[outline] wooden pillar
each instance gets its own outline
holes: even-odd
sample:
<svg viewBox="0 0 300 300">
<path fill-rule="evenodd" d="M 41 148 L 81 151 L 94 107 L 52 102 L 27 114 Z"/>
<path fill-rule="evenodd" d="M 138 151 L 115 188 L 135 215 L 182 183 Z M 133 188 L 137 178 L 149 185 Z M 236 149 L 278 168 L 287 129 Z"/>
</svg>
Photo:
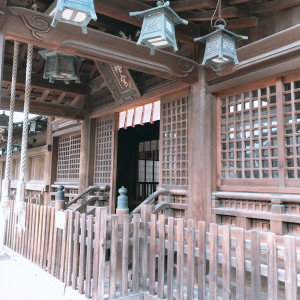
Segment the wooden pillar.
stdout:
<svg viewBox="0 0 300 300">
<path fill-rule="evenodd" d="M 80 160 L 79 181 L 79 193 L 86 189 L 88 187 L 89 163 L 89 157 L 90 135 L 90 121 L 89 114 L 85 112 L 85 116 L 83 121 L 81 121 L 81 139 Z"/>
<path fill-rule="evenodd" d="M 45 146 L 46 150 L 45 154 L 44 175 L 44 184 L 48 187 L 47 192 L 44 193 L 44 202 L 47 206 L 50 202 L 51 198 L 50 194 L 52 181 L 51 180 L 51 173 L 53 172 L 52 167 L 52 160 L 53 146 L 52 127 L 52 123 L 54 119 L 54 117 L 48 117 L 47 123 L 46 144 Z"/>
<path fill-rule="evenodd" d="M 197 221 L 199 220 L 209 222 L 211 221 L 211 201 L 212 182 L 211 178 L 213 173 L 212 170 L 215 164 L 215 159 L 212 153 L 213 136 L 212 123 L 216 121 L 212 119 L 215 99 L 211 95 L 207 95 L 205 90 L 206 86 L 205 71 L 202 67 L 199 71 L 199 81 L 191 87 L 189 95 L 189 153 L 189 187 L 188 206 L 187 217 Z"/>
</svg>

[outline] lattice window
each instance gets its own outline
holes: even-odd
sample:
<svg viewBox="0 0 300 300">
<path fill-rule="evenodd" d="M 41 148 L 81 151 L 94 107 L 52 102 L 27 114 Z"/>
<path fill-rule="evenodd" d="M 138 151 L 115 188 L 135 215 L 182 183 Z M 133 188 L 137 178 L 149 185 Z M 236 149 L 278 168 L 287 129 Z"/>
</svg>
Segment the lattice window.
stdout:
<svg viewBox="0 0 300 300">
<path fill-rule="evenodd" d="M 270 202 L 262 201 L 247 200 L 231 199 L 219 199 L 221 208 L 242 209 L 250 210 L 263 211 L 269 212 L 271 207 L 271 203 Z"/>
<path fill-rule="evenodd" d="M 251 229 L 259 230 L 264 231 L 270 231 L 270 222 L 269 220 L 257 219 L 250 219 L 251 221 Z"/>
<path fill-rule="evenodd" d="M 63 181 L 64 180 L 69 181 L 73 181 L 79 178 L 80 159 L 80 155 L 81 135 L 77 134 L 78 135 L 73 135 L 59 138 L 58 145 L 58 159 L 57 176 L 57 180 Z"/>
<path fill-rule="evenodd" d="M 234 216 L 220 215 L 220 225 L 225 225 L 236 226 L 236 217 Z"/>
<path fill-rule="evenodd" d="M 162 161 L 162 184 L 168 186 L 188 186 L 188 98 L 180 98 L 173 101 L 162 103 L 162 122 L 161 129 L 162 151 L 161 157 Z"/>
<path fill-rule="evenodd" d="M 238 178 L 242 179 L 259 178 L 278 178 L 278 152 L 277 127 L 276 86 L 273 85 L 268 87 L 259 89 L 229 97 L 222 98 L 221 115 L 221 178 L 228 178 L 233 179 Z"/>
<path fill-rule="evenodd" d="M 284 121 L 285 143 L 286 178 L 300 178 L 300 81 L 293 81 L 284 85 Z"/>
<path fill-rule="evenodd" d="M 111 184 L 112 160 L 113 134 L 114 126 L 112 118 L 106 120 L 98 120 L 96 127 L 96 145 L 95 160 L 94 183 L 97 184 Z"/>
</svg>

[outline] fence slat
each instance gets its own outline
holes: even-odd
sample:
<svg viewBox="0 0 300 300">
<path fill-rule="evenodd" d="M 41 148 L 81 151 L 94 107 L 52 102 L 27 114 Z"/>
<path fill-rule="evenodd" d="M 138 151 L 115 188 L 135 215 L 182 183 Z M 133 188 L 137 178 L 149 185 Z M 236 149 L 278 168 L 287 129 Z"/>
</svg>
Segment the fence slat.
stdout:
<svg viewBox="0 0 300 300">
<path fill-rule="evenodd" d="M 137 293 L 139 289 L 139 246 L 140 226 L 140 215 L 138 214 L 134 214 L 133 217 L 133 224 L 134 228 L 133 237 L 133 250 L 132 269 L 132 291 L 133 293 Z"/>
<path fill-rule="evenodd" d="M 274 299 L 278 299 L 278 285 L 277 264 L 277 254 L 276 239 L 276 235 L 273 233 L 268 232 L 267 236 L 268 254 L 268 299 L 270 300 Z"/>
<path fill-rule="evenodd" d="M 99 249 L 100 225 L 100 221 L 101 215 L 100 217 L 101 212 L 99 207 L 96 208 L 95 217 L 95 224 L 94 243 L 93 267 L 93 280 L 92 295 L 92 299 L 96 299 L 97 298 L 98 276 L 98 267 L 97 267 L 99 264 Z"/>
<path fill-rule="evenodd" d="M 259 300 L 261 297 L 261 279 L 260 258 L 260 248 L 259 235 L 258 231 L 254 230 L 251 233 L 251 285 L 251 299 L 254 300 Z"/>
<path fill-rule="evenodd" d="M 245 240 L 244 229 L 240 228 L 236 228 L 236 285 L 237 283 L 236 292 L 236 299 L 243 300 L 245 299 L 245 254 L 245 250 L 244 246 L 245 244 Z"/>
<path fill-rule="evenodd" d="M 106 245 L 106 229 L 107 213 L 107 209 L 107 207 L 100 208 L 100 213 L 101 217 L 100 222 L 100 227 L 99 248 L 99 256 L 98 277 L 97 296 L 97 300 L 103 300 L 104 298 L 104 293 L 105 273 L 105 265 Z"/>
<path fill-rule="evenodd" d="M 158 293 L 157 291 L 158 298 L 163 299 L 164 297 L 164 283 L 165 267 L 164 269 L 165 261 L 165 219 L 164 215 L 160 215 L 159 218 L 159 222 L 158 229 L 159 233 L 158 234 L 159 238 L 158 243 Z"/>
<path fill-rule="evenodd" d="M 72 284 L 72 289 L 74 289 L 74 291 L 77 287 L 78 267 L 79 263 L 79 235 L 80 217 L 80 213 L 75 211 L 74 233 L 74 254 L 73 265 Z"/>
<path fill-rule="evenodd" d="M 294 236 L 290 236 L 286 235 L 285 237 L 284 235 L 284 256 L 285 272 L 286 270 L 285 277 L 285 291 L 286 299 L 292 300 L 296 300 L 297 298 L 297 266 L 296 245 L 296 241 Z"/>
<path fill-rule="evenodd" d="M 87 222 L 87 242 L 86 261 L 86 283 L 85 296 L 86 298 L 90 298 L 91 292 L 91 288 L 92 268 L 92 264 L 93 244 L 93 216 L 89 214 Z M 73 281 L 74 279 L 74 272 L 73 274 Z M 77 276 L 76 274 L 76 278 L 77 280 Z M 78 265 L 78 264 L 79 263 L 75 264 Z M 78 241 L 78 236 L 77 239 Z"/>
<path fill-rule="evenodd" d="M 86 214 L 81 214 L 81 221 L 80 240 L 80 245 L 79 264 L 79 271 L 78 288 L 78 292 L 81 294 L 83 294 L 84 281 L 85 269 L 85 251 L 86 247 L 85 247 L 86 227 Z"/>
<path fill-rule="evenodd" d="M 74 230 L 74 211 L 69 211 L 69 217 L 68 224 L 69 222 L 68 240 L 67 239 L 68 244 L 67 271 L 66 278 L 65 282 L 67 286 L 71 286 L 72 279 L 73 265 L 74 244 L 73 238 Z"/>
<path fill-rule="evenodd" d="M 150 238 L 150 250 L 149 259 L 151 263 L 149 266 L 149 291 L 150 295 L 154 295 L 155 291 L 155 278 L 156 260 L 156 256 L 155 258 L 156 250 L 156 218 L 157 218 L 155 214 L 151 215 L 151 219 Z"/>
<path fill-rule="evenodd" d="M 176 285 L 177 289 L 176 299 L 178 300 L 182 300 L 183 298 L 183 288 L 184 258 L 184 225 L 183 220 L 184 219 L 180 218 L 177 221 L 177 287 Z"/>
<path fill-rule="evenodd" d="M 48 219 L 47 208 L 49 207 L 43 206 L 43 217 L 42 221 L 41 236 L 41 242 L 40 253 L 38 263 L 39 267 L 43 268 L 43 263 L 45 252 L 45 245 L 46 231 L 47 217 Z"/>
<path fill-rule="evenodd" d="M 54 233 L 53 237 L 52 252 L 52 258 L 51 273 L 54 277 L 55 276 L 56 268 L 57 252 L 57 246 L 58 234 L 58 230 L 60 230 L 56 228 L 54 224 Z"/>
<path fill-rule="evenodd" d="M 68 214 L 66 210 L 65 213 L 65 219 L 64 228 L 62 231 L 61 247 L 59 247 L 61 255 L 60 258 L 60 273 L 59 277 L 62 283 L 63 281 L 64 283 L 65 274 L 65 270 L 66 268 L 65 263 L 67 255 L 67 236 L 69 224 L 68 223 Z"/>
<path fill-rule="evenodd" d="M 52 269 L 53 260 L 52 259 L 53 248 L 54 240 L 54 234 L 55 228 L 54 224 L 55 220 L 55 208 L 51 208 L 50 211 L 51 212 L 50 223 L 49 233 L 48 254 L 47 259 L 48 257 L 47 269 L 48 273 L 51 273 Z"/>
<path fill-rule="evenodd" d="M 231 261 L 230 263 L 231 257 L 231 247 L 230 236 L 231 238 L 230 232 L 230 228 L 228 225 L 224 225 L 223 227 L 222 225 L 222 250 L 223 254 L 222 265 L 222 299 L 231 299 Z"/>
<path fill-rule="evenodd" d="M 34 235 L 35 231 L 36 217 L 36 212 L 37 208 L 36 205 L 32 205 L 33 209 L 32 219 L 31 222 L 32 222 L 31 226 L 30 241 L 29 255 L 28 259 L 32 261 L 34 249 Z"/>
<path fill-rule="evenodd" d="M 33 253 L 31 261 L 34 263 L 35 263 L 37 254 L 38 244 L 38 232 L 39 228 L 40 210 L 40 206 L 36 205 L 34 205 L 36 208 L 36 217 L 34 226 L 35 226 L 34 236 L 34 240 Z"/>
<path fill-rule="evenodd" d="M 36 264 L 39 264 L 40 257 L 41 253 L 41 249 L 42 235 L 42 228 L 44 216 L 44 206 L 39 206 L 40 210 L 39 223 L 38 234 L 37 239 L 38 237 L 37 245 L 37 249 L 35 261 Z"/>
<path fill-rule="evenodd" d="M 217 240 L 218 230 L 218 225 L 216 224 L 210 224 L 210 248 L 209 275 L 209 283 L 210 299 L 217 299 L 217 271 L 218 262 L 217 264 L 218 248 Z"/>
<path fill-rule="evenodd" d="M 167 299 L 169 300 L 173 300 L 173 289 L 174 261 L 174 218 L 169 216 L 168 221 L 168 247 L 167 266 Z"/>
<path fill-rule="evenodd" d="M 124 215 L 123 218 L 123 223 L 122 242 L 122 268 L 121 287 L 121 295 L 123 296 L 127 296 L 128 292 L 128 271 L 129 251 L 129 215 Z"/>
<path fill-rule="evenodd" d="M 111 299 L 114 299 L 116 295 L 116 279 L 117 259 L 117 255 L 118 235 L 118 216 L 116 215 L 112 215 L 111 218 L 111 239 L 110 260 L 110 277 L 109 290 L 109 294 Z"/>
<path fill-rule="evenodd" d="M 194 228 L 194 221 L 189 219 L 187 223 L 187 245 L 188 249 L 187 258 L 187 299 L 190 300 L 194 298 L 194 267 L 195 249 Z"/>
<path fill-rule="evenodd" d="M 206 224 L 207 223 L 199 221 L 201 222 L 198 222 L 198 299 L 201 300 L 205 300 L 206 290 L 206 279 L 205 281 L 206 275 Z"/>
</svg>

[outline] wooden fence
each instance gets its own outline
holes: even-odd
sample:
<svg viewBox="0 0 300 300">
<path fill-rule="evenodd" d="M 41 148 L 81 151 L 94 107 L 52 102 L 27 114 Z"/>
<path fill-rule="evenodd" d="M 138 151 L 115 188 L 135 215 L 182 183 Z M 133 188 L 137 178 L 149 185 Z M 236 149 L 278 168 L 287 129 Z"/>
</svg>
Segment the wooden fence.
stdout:
<svg viewBox="0 0 300 300">
<path fill-rule="evenodd" d="M 63 282 L 88 298 L 97 299 L 112 299 L 122 296 L 133 295 L 143 291 L 160 299 L 237 299 L 286 299 L 291 300 L 300 298 L 299 288 L 300 284 L 299 266 L 300 254 L 300 240 L 292 236 L 277 236 L 272 233 L 260 233 L 256 231 L 245 231 L 240 228 L 210 224 L 208 233 L 206 223 L 200 222 L 196 226 L 192 220 L 177 219 L 170 217 L 151 215 L 151 206 L 144 206 L 140 215 L 135 214 L 131 222 L 127 214 L 119 223 L 116 215 L 108 216 L 106 208 L 97 208 L 95 217 L 69 211 L 65 212 L 65 218 L 55 212 L 54 208 L 30 204 L 26 204 L 26 232 L 18 234 L 15 227 L 16 219 L 13 213 L 7 224 L 6 245 L 30 260 Z"/>
</svg>

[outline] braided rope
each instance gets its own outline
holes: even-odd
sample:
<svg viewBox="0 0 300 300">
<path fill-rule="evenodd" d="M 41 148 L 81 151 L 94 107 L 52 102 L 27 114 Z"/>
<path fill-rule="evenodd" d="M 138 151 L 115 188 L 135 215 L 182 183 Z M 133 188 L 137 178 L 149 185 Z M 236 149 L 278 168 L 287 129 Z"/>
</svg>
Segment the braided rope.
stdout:
<svg viewBox="0 0 300 300">
<path fill-rule="evenodd" d="M 32 65 L 33 49 L 33 45 L 29 44 L 28 45 L 27 58 L 26 75 L 25 88 L 24 109 L 24 117 L 22 135 L 21 153 L 20 166 L 19 182 L 23 182 L 25 177 L 26 159 L 27 152 L 28 134 L 28 126 L 29 110 L 30 104 L 31 82 Z"/>
<path fill-rule="evenodd" d="M 10 111 L 8 129 L 8 133 L 7 152 L 6 159 L 5 174 L 5 178 L 6 180 L 10 180 L 11 159 L 12 149 L 13 127 L 13 121 L 15 105 L 16 86 L 17 72 L 18 64 L 19 42 L 15 41 L 14 44 L 13 62 L 12 79 L 11 86 L 10 107 Z"/>
</svg>

